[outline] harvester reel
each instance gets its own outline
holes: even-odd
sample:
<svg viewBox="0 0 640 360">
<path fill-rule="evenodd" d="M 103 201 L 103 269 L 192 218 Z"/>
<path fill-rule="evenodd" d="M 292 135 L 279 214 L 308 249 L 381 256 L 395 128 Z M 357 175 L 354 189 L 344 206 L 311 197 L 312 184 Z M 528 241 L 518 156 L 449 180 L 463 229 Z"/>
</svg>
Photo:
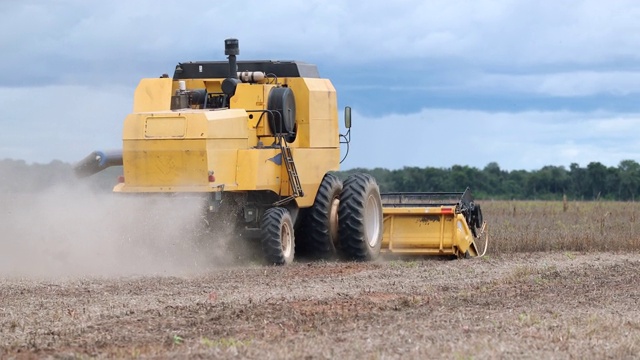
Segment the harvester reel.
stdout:
<svg viewBox="0 0 640 360">
<path fill-rule="evenodd" d="M 294 258 L 294 230 L 292 218 L 288 210 L 281 207 L 276 207 L 266 210 L 260 223 L 261 233 L 261 239 L 262 247 L 266 260 L 270 264 L 281 265 L 290 264 Z"/>
<path fill-rule="evenodd" d="M 320 185 L 313 205 L 309 210 L 304 221 L 304 242 L 299 244 L 305 249 L 308 256 L 315 259 L 330 259 L 335 257 L 336 251 L 338 244 L 338 215 L 339 199 L 343 188 L 341 180 L 334 175 L 326 173 Z"/>
<path fill-rule="evenodd" d="M 360 261 L 372 260 L 378 257 L 381 247 L 383 233 L 382 229 L 383 223 L 382 207 L 379 188 L 374 178 L 367 174 L 354 174 L 347 178 L 343 185 L 338 212 L 339 217 L 338 224 L 338 234 L 342 252 L 347 258 Z"/>
<path fill-rule="evenodd" d="M 297 126 L 296 121 L 296 114 L 295 99 L 293 91 L 287 87 L 277 87 L 270 90 L 267 106 L 269 111 L 268 114 L 268 121 L 271 132 L 276 135 L 283 135 L 288 143 L 290 143 L 294 141 L 296 137 Z"/>
</svg>

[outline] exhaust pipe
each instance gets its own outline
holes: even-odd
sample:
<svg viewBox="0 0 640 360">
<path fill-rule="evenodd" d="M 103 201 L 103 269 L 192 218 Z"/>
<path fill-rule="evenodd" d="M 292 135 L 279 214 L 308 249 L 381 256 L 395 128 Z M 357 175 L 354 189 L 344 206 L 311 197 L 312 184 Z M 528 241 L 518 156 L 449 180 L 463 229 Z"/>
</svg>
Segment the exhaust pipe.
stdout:
<svg viewBox="0 0 640 360">
<path fill-rule="evenodd" d="M 229 63 L 229 78 L 238 78 L 237 73 L 237 65 L 236 56 L 239 55 L 239 40 L 231 38 L 225 40 L 225 53 L 228 57 Z"/>
<path fill-rule="evenodd" d="M 222 82 L 221 87 L 222 91 L 230 98 L 235 94 L 236 87 L 241 82 L 238 78 L 238 73 L 236 56 L 239 55 L 239 43 L 237 39 L 230 38 L 225 40 L 225 53 L 228 57 L 229 63 L 229 74 L 227 78 Z"/>
</svg>

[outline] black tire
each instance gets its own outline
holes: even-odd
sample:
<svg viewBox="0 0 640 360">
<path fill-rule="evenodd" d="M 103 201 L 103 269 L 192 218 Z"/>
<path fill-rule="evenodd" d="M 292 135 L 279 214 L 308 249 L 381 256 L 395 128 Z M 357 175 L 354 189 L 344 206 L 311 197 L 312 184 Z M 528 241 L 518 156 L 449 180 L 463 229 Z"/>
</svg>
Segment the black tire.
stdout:
<svg viewBox="0 0 640 360">
<path fill-rule="evenodd" d="M 335 257 L 338 244 L 338 208 L 340 195 L 343 187 L 341 180 L 334 175 L 330 174 L 325 174 L 317 193 L 313 205 L 307 212 L 302 229 L 304 234 L 303 244 L 306 257 L 313 259 L 330 259 Z"/>
<path fill-rule="evenodd" d="M 289 264 L 293 261 L 295 249 L 294 229 L 292 219 L 288 211 L 285 208 L 277 207 L 266 210 L 261 220 L 260 226 L 261 230 L 261 241 L 264 257 L 269 264 L 280 265 L 284 265 Z"/>
<path fill-rule="evenodd" d="M 368 261 L 377 258 L 380 252 L 383 232 L 382 228 L 383 224 L 382 209 L 379 188 L 374 178 L 367 174 L 354 174 L 347 178 L 344 183 L 340 198 L 338 226 L 341 252 L 346 258 L 359 261 Z"/>
</svg>

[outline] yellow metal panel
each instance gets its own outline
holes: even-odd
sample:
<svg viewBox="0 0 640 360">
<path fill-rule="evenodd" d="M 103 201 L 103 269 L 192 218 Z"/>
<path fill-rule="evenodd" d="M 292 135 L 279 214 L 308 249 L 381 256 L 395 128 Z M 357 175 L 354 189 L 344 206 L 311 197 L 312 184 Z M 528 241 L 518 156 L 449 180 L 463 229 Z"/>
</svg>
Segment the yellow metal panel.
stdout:
<svg viewBox="0 0 640 360">
<path fill-rule="evenodd" d="M 270 190 L 283 196 L 289 196 L 291 192 L 288 175 L 279 149 L 250 149 L 238 151 L 237 166 L 237 190 Z M 333 170 L 331 165 L 340 152 L 334 149 L 305 149 L 293 148 L 292 153 L 304 192 L 305 196 L 296 199 L 299 206 L 304 208 L 312 205 L 320 182 L 327 170 Z"/>
<path fill-rule="evenodd" d="M 246 143 L 246 139 L 241 138 L 237 139 L 231 138 L 221 138 L 219 139 L 215 138 L 211 138 L 207 140 L 207 149 L 209 153 L 212 153 L 219 150 L 227 150 L 232 149 L 236 151 L 239 149 L 247 149 Z"/>
<path fill-rule="evenodd" d="M 292 147 L 339 147 L 339 142 L 338 134 L 339 130 L 337 108 L 337 98 L 335 89 L 328 79 L 304 78 L 287 78 L 283 80 L 294 92 L 296 103 L 296 116 L 298 127 L 298 135 Z"/>
<path fill-rule="evenodd" d="M 205 138 L 207 134 L 207 124 L 205 116 L 202 112 L 184 112 L 163 111 L 154 113 L 129 114 L 125 120 L 123 128 L 123 140 L 151 138 Z"/>
<path fill-rule="evenodd" d="M 309 148 L 310 144 L 310 126 L 308 122 L 308 121 L 304 123 L 298 122 L 297 137 L 295 143 L 296 146 L 303 148 Z"/>
<path fill-rule="evenodd" d="M 123 140 L 140 139 L 144 139 L 144 119 L 147 115 L 133 113 L 127 116 L 123 124 L 123 134 L 122 136 Z M 127 151 L 124 148 L 123 151 Z"/>
<path fill-rule="evenodd" d="M 228 109 L 224 110 L 219 110 L 200 112 L 207 120 L 207 138 L 224 139 L 245 139 L 242 149 L 248 147 L 247 139 L 249 134 L 247 126 L 248 116 L 246 111 L 242 109 Z"/>
<path fill-rule="evenodd" d="M 335 147 L 338 142 L 338 133 L 337 124 L 334 119 L 322 118 L 324 119 L 318 118 L 309 124 L 310 142 L 310 147 Z"/>
<path fill-rule="evenodd" d="M 312 206 L 320 183 L 325 174 L 330 171 L 336 171 L 338 168 L 340 153 L 339 149 L 316 149 L 292 148 L 292 154 L 305 196 L 296 199 L 298 206 L 302 208 Z M 283 164 L 282 174 L 283 180 L 283 194 L 289 195 L 291 193 L 288 181 L 288 175 Z"/>
<path fill-rule="evenodd" d="M 454 237 L 454 242 L 456 246 L 459 250 L 462 255 L 472 246 L 470 245 L 474 242 L 474 238 L 469 228 L 464 217 L 460 213 L 456 217 L 456 229 Z M 478 255 L 476 253 L 471 255 Z"/>
<path fill-rule="evenodd" d="M 188 90 L 204 89 L 206 86 L 205 81 L 202 79 L 184 79 L 186 88 Z M 173 81 L 173 93 L 175 93 L 175 91 L 179 89 L 179 81 L 181 80 L 175 80 L 177 81 Z"/>
<path fill-rule="evenodd" d="M 222 81 L 222 80 L 212 80 L 204 82 L 205 87 L 208 93 L 222 93 L 221 85 Z"/>
<path fill-rule="evenodd" d="M 337 100 L 335 90 L 329 81 L 325 79 L 307 79 L 306 83 L 309 89 L 309 107 L 312 120 L 309 125 L 310 143 L 310 147 L 333 147 L 338 146 L 338 133 L 339 131 L 337 117 Z"/>
<path fill-rule="evenodd" d="M 236 180 L 238 184 L 238 190 L 271 190 L 279 194 L 281 182 L 281 166 L 276 163 L 280 153 L 280 149 L 247 149 L 238 151 L 237 170 Z"/>
<path fill-rule="evenodd" d="M 257 174 L 258 168 L 254 165 L 257 163 L 258 155 L 255 151 L 245 150 L 239 150 L 238 155 L 236 177 L 236 181 L 238 184 L 239 189 L 246 190 L 253 190 L 257 189 Z"/>
<path fill-rule="evenodd" d="M 235 109 L 258 110 L 266 109 L 266 99 L 264 93 L 265 87 L 261 84 L 256 84 L 242 83 L 237 85 L 235 94 L 231 99 L 230 104 L 230 108 Z M 269 89 L 274 86 L 268 86 Z"/>
<path fill-rule="evenodd" d="M 383 247 L 380 252 L 389 252 L 394 254 L 415 255 L 436 255 L 440 256 L 445 255 L 458 255 L 458 250 L 454 248 L 440 250 L 436 248 L 413 248 L 391 249 L 387 249 Z"/>
<path fill-rule="evenodd" d="M 208 169 L 214 172 L 215 180 L 212 186 L 224 185 L 225 190 L 230 190 L 237 189 L 236 176 L 238 153 L 237 147 L 230 143 L 225 145 L 215 144 L 219 141 L 228 142 L 231 140 L 207 140 L 208 156 Z"/>
<path fill-rule="evenodd" d="M 172 90 L 173 83 L 171 78 L 149 78 L 147 79 L 142 79 L 136 89 L 134 95 L 133 112 L 149 112 L 166 110 L 170 110 Z"/>
<path fill-rule="evenodd" d="M 118 183 L 113 189 L 114 192 L 133 193 L 166 193 L 189 192 L 194 193 L 213 192 L 219 189 L 212 187 L 208 185 L 202 185 L 198 186 L 192 185 L 160 186 L 135 186 L 129 185 L 122 183 Z"/>
<path fill-rule="evenodd" d="M 389 247 L 390 243 L 392 249 L 415 248 L 450 249 L 453 245 L 453 236 L 454 225 L 453 216 L 439 215 L 398 215 L 384 217 L 383 247 Z"/>
<path fill-rule="evenodd" d="M 454 212 L 455 206 L 445 206 L 437 207 L 387 207 L 383 208 L 383 213 L 386 215 L 398 214 L 402 215 L 407 214 L 448 214 L 452 215 Z"/>
<path fill-rule="evenodd" d="M 291 88 L 295 96 L 296 110 L 297 135 L 292 147 L 303 147 L 308 148 L 310 143 L 309 140 L 309 123 L 311 115 L 309 105 L 309 90 L 304 78 L 286 78 L 281 80 Z"/>
<path fill-rule="evenodd" d="M 258 140 L 257 135 L 270 135 L 271 133 L 268 126 L 267 115 L 258 111 L 267 109 L 267 101 L 269 92 L 276 85 L 254 84 L 239 84 L 236 89 L 236 93 L 232 99 L 230 105 L 232 109 L 245 109 L 249 111 L 246 115 L 248 120 L 245 124 L 249 133 L 249 146 L 253 147 L 257 146 Z M 262 138 L 262 142 L 273 143 L 273 138 Z"/>
<path fill-rule="evenodd" d="M 233 190 L 238 188 L 238 183 L 236 177 L 236 173 L 238 170 L 238 150 L 249 148 L 248 139 L 249 132 L 247 128 L 247 112 L 241 109 L 228 109 L 224 110 L 209 111 L 205 113 L 207 118 L 207 142 L 208 164 L 209 170 L 214 172 L 216 182 L 211 185 L 224 185 L 226 190 Z"/>
<path fill-rule="evenodd" d="M 185 137 L 186 129 L 186 118 L 183 116 L 161 117 L 163 116 L 153 117 L 150 116 L 145 119 L 145 138 L 181 138 Z"/>
<path fill-rule="evenodd" d="M 248 135 L 246 111 L 233 109 L 231 110 L 205 111 L 197 110 L 186 110 L 178 112 L 166 111 L 154 113 L 132 114 L 125 119 L 123 130 L 123 139 L 139 139 L 153 137 L 161 137 L 170 138 L 174 137 L 195 138 L 240 139 L 247 139 Z"/>
<path fill-rule="evenodd" d="M 222 93 L 221 86 L 223 79 L 185 79 L 181 80 L 177 80 L 172 82 L 172 95 L 179 89 L 179 81 L 184 81 L 187 90 L 195 90 L 206 89 L 208 93 Z"/>
<path fill-rule="evenodd" d="M 270 190 L 283 196 L 291 195 L 288 173 L 281 157 L 280 149 L 254 149 L 238 150 L 236 159 L 231 152 L 215 151 L 209 150 L 210 169 L 216 173 L 216 185 L 225 183 L 225 189 L 244 190 Z M 299 206 L 304 208 L 312 205 L 317 192 L 319 183 L 324 175 L 329 170 L 335 170 L 331 166 L 339 155 L 339 149 L 305 149 L 293 148 L 292 153 L 304 192 L 306 196 L 296 199 Z M 232 173 L 231 166 L 237 162 L 236 181 L 237 187 L 234 188 L 227 173 Z"/>
<path fill-rule="evenodd" d="M 463 215 L 451 213 L 451 207 L 417 207 L 413 208 L 383 208 L 384 215 L 382 248 L 393 253 L 435 255 L 457 255 L 464 254 L 471 246 L 474 239 Z"/>
<path fill-rule="evenodd" d="M 134 187 L 146 186 L 155 187 L 198 186 L 209 186 L 206 147 L 206 141 L 201 139 L 195 140 L 148 140 L 124 140 L 123 145 L 123 159 L 125 184 Z"/>
<path fill-rule="evenodd" d="M 419 214 L 434 213 L 440 209 L 438 208 L 426 208 L 422 207 L 416 208 L 407 208 L 397 207 L 399 208 L 391 207 L 384 207 L 383 210 L 384 215 L 401 214 Z"/>
<path fill-rule="evenodd" d="M 339 146 L 339 140 L 338 135 L 339 131 L 337 115 L 337 99 L 335 89 L 329 80 L 325 79 L 304 79 L 309 91 L 309 109 L 310 115 L 309 142 L 310 147 L 334 147 Z"/>
</svg>

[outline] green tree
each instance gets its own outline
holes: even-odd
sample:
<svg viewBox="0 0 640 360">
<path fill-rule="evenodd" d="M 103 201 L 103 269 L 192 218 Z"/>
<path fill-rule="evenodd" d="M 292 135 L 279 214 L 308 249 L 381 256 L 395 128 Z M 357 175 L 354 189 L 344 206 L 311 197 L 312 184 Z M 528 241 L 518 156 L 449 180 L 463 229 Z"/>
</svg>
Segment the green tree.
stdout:
<svg viewBox="0 0 640 360">
<path fill-rule="evenodd" d="M 586 173 L 587 183 L 592 199 L 598 199 L 607 195 L 607 189 L 606 187 L 608 171 L 606 166 L 605 166 L 599 162 L 590 162 L 587 166 Z"/>
<path fill-rule="evenodd" d="M 640 189 L 640 164 L 633 160 L 622 160 L 618 166 L 620 181 L 620 185 L 618 197 L 622 200 L 630 200 L 634 201 Z"/>
</svg>

